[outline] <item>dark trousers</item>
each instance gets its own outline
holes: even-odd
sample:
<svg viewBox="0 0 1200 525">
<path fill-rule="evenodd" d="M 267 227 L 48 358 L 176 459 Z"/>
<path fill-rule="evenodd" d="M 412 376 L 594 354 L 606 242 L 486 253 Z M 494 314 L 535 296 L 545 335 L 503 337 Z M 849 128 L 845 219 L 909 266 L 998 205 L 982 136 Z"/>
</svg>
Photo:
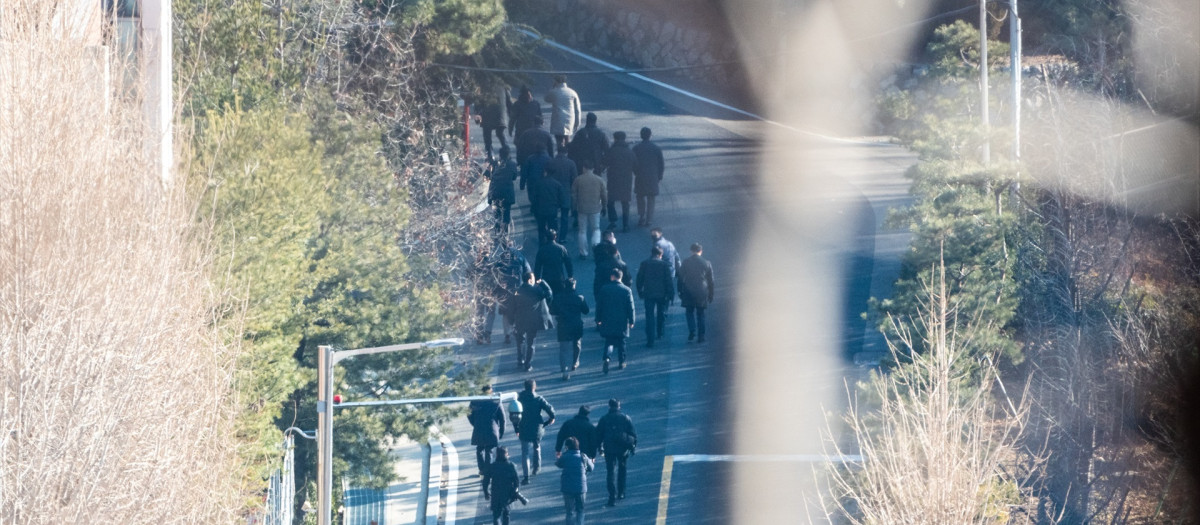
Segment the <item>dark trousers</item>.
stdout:
<svg viewBox="0 0 1200 525">
<path fill-rule="evenodd" d="M 526 368 L 530 366 L 534 355 L 534 341 L 538 333 L 537 329 L 526 331 L 518 329 L 515 332 L 519 366 Z"/>
<path fill-rule="evenodd" d="M 573 370 L 580 357 L 581 351 L 581 339 L 574 339 L 576 340 L 559 341 L 559 352 L 560 370 L 563 374 L 564 378 L 569 377 L 569 372 Z"/>
<path fill-rule="evenodd" d="M 551 289 L 554 298 L 560 297 L 560 294 L 566 293 L 566 278 L 560 279 L 556 278 L 554 279 L 544 279 L 547 284 Z"/>
<path fill-rule="evenodd" d="M 686 317 L 689 333 L 698 333 L 699 337 L 703 338 L 705 334 L 705 307 L 698 307 L 690 306 L 685 308 Z"/>
<path fill-rule="evenodd" d="M 546 214 L 544 213 L 535 214 L 535 220 L 537 224 L 539 240 L 539 243 L 545 243 L 549 236 L 549 230 L 558 226 L 558 215 L 557 210 L 553 213 Z"/>
<path fill-rule="evenodd" d="M 504 203 L 495 204 L 495 227 L 496 231 L 502 233 L 507 232 L 511 223 L 511 203 L 504 202 Z"/>
<path fill-rule="evenodd" d="M 490 483 L 490 468 L 495 459 L 497 446 L 477 446 L 476 451 L 476 456 L 478 469 L 482 479 L 481 483 L 486 494 Z"/>
<path fill-rule="evenodd" d="M 629 225 L 629 211 L 630 205 L 629 200 L 617 201 L 610 198 L 607 202 L 607 209 L 609 225 L 613 227 L 617 224 L 616 203 L 620 202 L 622 209 L 622 214 L 621 216 L 623 228 L 627 230 Z"/>
<path fill-rule="evenodd" d="M 510 505 L 506 504 L 502 506 L 498 506 L 493 503 L 491 510 L 493 515 L 493 525 L 510 525 Z"/>
<path fill-rule="evenodd" d="M 539 472 L 541 464 L 541 455 L 540 440 L 532 441 L 523 440 L 520 440 L 522 449 L 522 466 L 524 479 L 527 480 L 531 474 L 535 475 Z"/>
<path fill-rule="evenodd" d="M 565 235 L 570 225 L 571 219 L 571 208 L 565 207 L 560 209 L 559 220 L 558 239 L 567 239 Z M 561 242 L 565 244 L 565 240 Z"/>
<path fill-rule="evenodd" d="M 626 337 L 622 336 L 612 337 L 605 336 L 605 345 L 604 349 L 603 360 L 608 361 L 611 357 L 614 351 L 617 353 L 619 362 L 624 364 L 626 357 Z"/>
<path fill-rule="evenodd" d="M 483 128 L 483 137 L 486 153 L 489 158 L 493 156 L 492 153 L 493 151 L 491 138 L 493 131 L 499 140 L 501 147 L 507 147 L 507 144 L 505 136 L 505 128 L 501 127 L 496 128 Z"/>
<path fill-rule="evenodd" d="M 615 500 L 618 495 L 624 495 L 626 484 L 626 463 L 628 456 L 628 452 L 611 453 L 606 450 L 605 457 L 607 486 L 609 501 Z"/>
<path fill-rule="evenodd" d="M 639 194 L 636 196 L 637 200 L 637 210 L 639 217 L 639 224 L 644 225 L 648 225 L 653 219 L 655 208 L 656 195 L 645 195 Z"/>
<path fill-rule="evenodd" d="M 666 310 L 668 303 L 667 299 L 644 299 L 645 315 L 645 328 L 647 343 L 650 344 L 656 339 L 661 337 L 664 331 L 665 323 Z"/>
</svg>

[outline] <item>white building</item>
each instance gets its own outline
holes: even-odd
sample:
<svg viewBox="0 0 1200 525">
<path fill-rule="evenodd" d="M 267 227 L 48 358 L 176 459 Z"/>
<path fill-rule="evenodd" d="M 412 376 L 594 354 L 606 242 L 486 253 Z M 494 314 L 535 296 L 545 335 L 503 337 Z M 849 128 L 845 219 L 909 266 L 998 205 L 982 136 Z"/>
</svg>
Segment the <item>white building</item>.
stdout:
<svg viewBox="0 0 1200 525">
<path fill-rule="evenodd" d="M 145 113 L 155 138 L 148 147 L 154 149 L 154 156 L 164 185 L 173 181 L 174 149 L 172 130 L 173 118 L 171 0 L 60 0 L 59 6 L 69 7 L 59 11 L 62 15 L 54 18 L 56 25 L 68 38 L 79 40 L 83 45 L 97 48 L 98 55 L 108 59 L 99 61 L 103 72 L 121 71 L 127 87 L 140 87 Z"/>
</svg>

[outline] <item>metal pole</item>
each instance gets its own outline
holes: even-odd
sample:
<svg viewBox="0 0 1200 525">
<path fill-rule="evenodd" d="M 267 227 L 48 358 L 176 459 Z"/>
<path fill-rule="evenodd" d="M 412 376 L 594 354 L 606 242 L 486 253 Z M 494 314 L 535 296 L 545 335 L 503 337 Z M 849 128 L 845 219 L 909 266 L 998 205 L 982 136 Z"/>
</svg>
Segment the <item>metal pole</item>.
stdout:
<svg viewBox="0 0 1200 525">
<path fill-rule="evenodd" d="M 318 398 L 317 402 L 318 422 L 318 513 L 318 525 L 332 525 L 331 505 L 332 487 L 332 425 L 333 421 L 332 398 L 332 377 L 333 353 L 330 346 L 318 346 Z"/>
<path fill-rule="evenodd" d="M 986 0 L 980 0 L 979 5 L 980 22 L 979 20 L 980 42 L 981 103 L 982 123 L 984 138 L 982 148 L 982 161 L 985 167 L 990 164 L 990 139 L 989 104 L 989 88 L 987 34 L 987 21 Z"/>
<path fill-rule="evenodd" d="M 470 123 L 471 117 L 470 110 L 470 106 L 465 99 L 458 99 L 462 102 L 463 110 L 464 134 L 464 159 L 466 160 L 466 164 L 469 165 L 470 157 Z"/>
<path fill-rule="evenodd" d="M 515 392 L 497 394 L 486 396 L 460 396 L 425 398 L 398 399 L 371 401 L 343 402 L 334 406 L 334 408 L 368 407 L 402 405 L 423 404 L 440 404 L 447 403 L 468 402 L 480 400 L 490 400 L 500 402 L 511 400 L 518 396 Z"/>
<path fill-rule="evenodd" d="M 1022 40 L 1020 22 L 1018 11 L 1018 0 L 1011 0 L 1010 5 L 1011 9 L 1010 32 L 1010 61 L 1012 73 L 1012 124 L 1014 129 L 1013 148 L 1012 153 L 1014 162 L 1020 162 L 1020 138 L 1022 99 L 1021 93 L 1022 77 Z"/>
<path fill-rule="evenodd" d="M 318 525 L 332 525 L 332 494 L 333 480 L 332 471 L 333 417 L 333 367 L 339 361 L 348 357 L 398 351 L 457 346 L 464 344 L 463 338 L 452 338 L 424 342 L 349 350 L 335 351 L 329 346 L 318 346 L 318 398 L 317 402 L 318 420 L 318 497 L 319 501 L 318 518 Z"/>
<path fill-rule="evenodd" d="M 141 3 L 141 20 L 146 56 L 145 85 L 146 91 L 143 104 L 154 138 L 152 146 L 157 150 L 153 156 L 156 160 L 155 166 L 159 171 L 160 181 L 165 187 L 173 183 L 172 173 L 174 160 L 172 120 L 173 116 L 173 90 L 172 83 L 173 59 L 172 0 L 146 0 Z"/>
</svg>

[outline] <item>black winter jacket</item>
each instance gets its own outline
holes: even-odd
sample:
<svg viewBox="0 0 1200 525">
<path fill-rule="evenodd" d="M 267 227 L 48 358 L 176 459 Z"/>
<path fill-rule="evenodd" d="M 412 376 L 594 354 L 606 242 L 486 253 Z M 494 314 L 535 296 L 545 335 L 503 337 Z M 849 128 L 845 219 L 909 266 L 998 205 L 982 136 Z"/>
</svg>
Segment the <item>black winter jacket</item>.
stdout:
<svg viewBox="0 0 1200 525">
<path fill-rule="evenodd" d="M 522 390 L 518 395 L 518 400 L 522 406 L 522 418 L 518 430 L 518 436 L 520 440 L 529 442 L 540 441 L 544 435 L 544 429 L 555 420 L 555 414 L 553 406 L 542 396 L 527 390 Z M 546 414 L 548 418 L 543 420 L 542 413 Z"/>
</svg>

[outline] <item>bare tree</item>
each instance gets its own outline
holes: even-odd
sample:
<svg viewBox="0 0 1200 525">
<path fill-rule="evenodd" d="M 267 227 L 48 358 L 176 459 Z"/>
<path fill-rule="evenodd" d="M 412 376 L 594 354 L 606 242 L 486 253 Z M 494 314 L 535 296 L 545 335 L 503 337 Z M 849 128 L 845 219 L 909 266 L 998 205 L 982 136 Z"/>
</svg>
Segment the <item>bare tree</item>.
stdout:
<svg viewBox="0 0 1200 525">
<path fill-rule="evenodd" d="M 1024 423 L 1026 405 L 1009 400 L 1006 391 L 996 398 L 987 384 L 971 384 L 971 375 L 965 371 L 955 317 L 961 314 L 948 299 L 944 266 L 934 273 L 940 277 L 937 287 L 928 286 L 928 297 L 919 319 L 893 319 L 899 340 L 888 342 L 895 358 L 911 355 L 911 361 L 897 366 L 885 376 L 874 376 L 862 393 L 879 406 L 866 409 L 861 403 L 852 403 L 846 419 L 862 459 L 861 466 L 833 466 L 828 470 L 832 499 L 824 502 L 828 514 L 840 515 L 853 524 L 921 523 L 946 525 L 1004 523 L 1009 519 L 1010 508 L 1023 502 L 1021 480 L 1003 465 L 1016 459 L 1014 446 Z M 993 366 L 984 366 L 983 378 L 998 377 Z M 911 334 L 923 332 L 925 340 L 918 343 Z M 909 323 L 921 323 L 922 331 L 915 330 Z M 839 455 L 847 447 L 835 445 Z"/>
<path fill-rule="evenodd" d="M 186 202 L 178 188 L 163 188 L 150 160 L 151 141 L 134 89 L 123 86 L 125 64 L 111 64 L 115 74 L 105 75 L 108 58 L 85 46 L 72 17 L 79 3 L 52 1 L 7 3 L 0 10 L 0 430 L 0 522 L 15 524 L 56 523 L 206 523 L 234 521 L 237 492 L 229 405 L 232 356 L 213 331 L 208 306 L 216 292 L 207 281 L 203 253 L 192 240 Z"/>
<path fill-rule="evenodd" d="M 464 98 L 469 80 L 455 71 L 430 67 L 419 55 L 416 43 L 428 28 L 416 23 L 405 24 L 392 3 L 383 4 L 375 10 L 317 1 L 312 4 L 324 14 L 319 18 L 297 18 L 298 26 L 289 31 L 307 44 L 296 48 L 313 50 L 307 83 L 314 89 L 331 89 L 338 110 L 375 122 L 385 130 L 381 152 L 392 169 L 395 181 L 407 193 L 405 223 L 397 241 L 415 261 L 411 275 L 415 282 L 438 282 L 450 309 L 466 310 L 472 298 L 471 272 L 465 271 L 474 261 L 473 251 L 491 244 L 489 214 L 478 213 L 482 195 L 478 190 L 485 184 L 484 169 L 464 156 L 461 121 L 456 99 Z"/>
<path fill-rule="evenodd" d="M 1195 351 L 1178 334 L 1196 332 L 1196 322 L 1186 313 L 1194 309 L 1196 261 L 1183 257 L 1195 240 L 1173 233 L 1167 221 L 1149 215 L 1193 210 L 1196 182 L 1179 176 L 1195 163 L 1194 129 L 1097 95 L 1062 88 L 1046 77 L 1037 91 L 1043 105 L 1028 121 L 1027 171 L 1039 180 L 1026 213 L 1040 226 L 1022 249 L 1023 292 L 1019 338 L 1024 341 L 1033 402 L 1027 448 L 1049 453 L 1046 467 L 1035 485 L 1040 493 L 1038 517 L 1041 522 L 1111 522 L 1176 519 L 1184 510 L 1176 503 L 1186 484 L 1176 475 L 1186 454 L 1175 417 L 1184 392 L 1181 386 Z M 1157 288 L 1165 282 L 1173 287 L 1170 300 Z"/>
</svg>

